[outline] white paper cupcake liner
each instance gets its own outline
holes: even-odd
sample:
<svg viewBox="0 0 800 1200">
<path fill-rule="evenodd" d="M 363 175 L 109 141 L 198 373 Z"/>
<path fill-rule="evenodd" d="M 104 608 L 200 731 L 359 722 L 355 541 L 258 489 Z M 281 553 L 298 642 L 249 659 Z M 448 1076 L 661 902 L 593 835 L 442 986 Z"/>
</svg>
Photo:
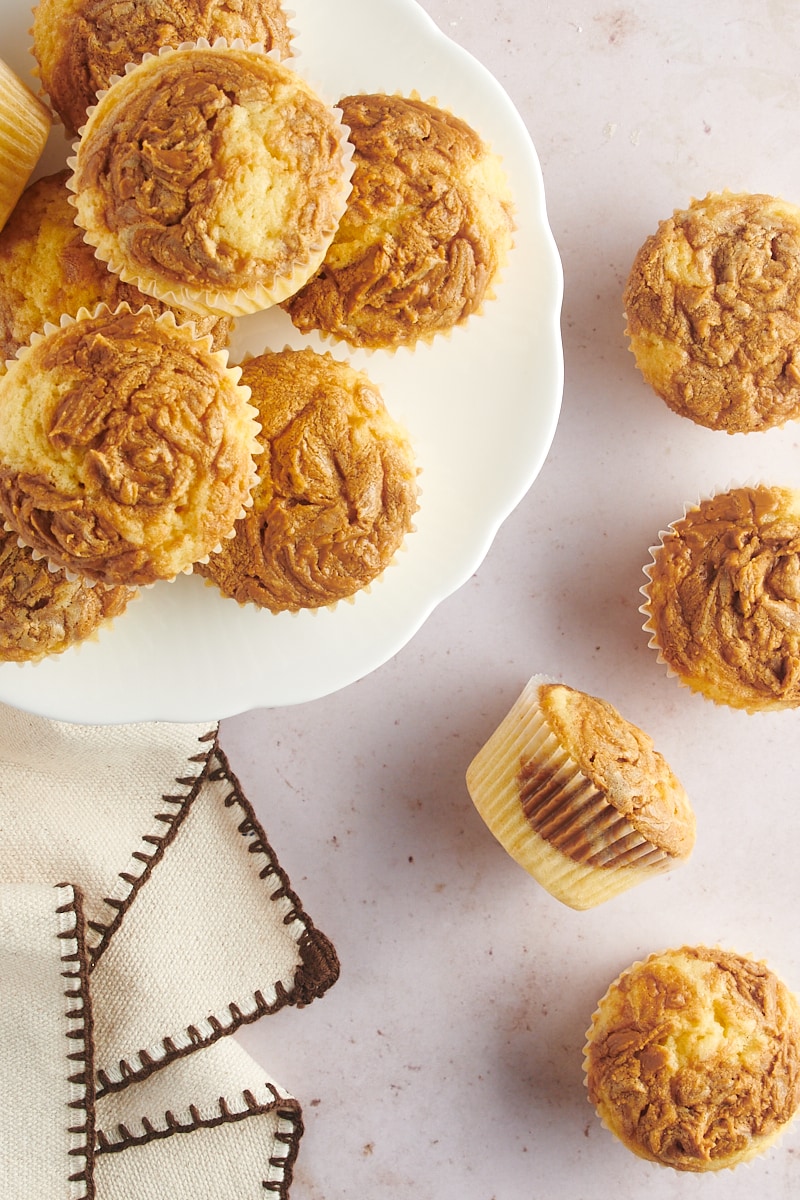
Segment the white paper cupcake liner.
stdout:
<svg viewBox="0 0 800 1200">
<path fill-rule="evenodd" d="M 346 207 L 352 186 L 353 148 L 348 139 L 348 129 L 342 124 L 340 111 L 324 99 L 305 76 L 281 59 L 276 50 L 267 51 L 259 42 L 248 45 L 238 39 L 230 43 L 219 37 L 213 44 L 204 39 L 174 47 L 164 45 L 155 53 L 145 54 L 141 62 L 126 65 L 126 76 L 114 76 L 109 88 L 98 93 L 97 103 L 88 110 L 86 123 L 81 129 L 68 162 L 72 174 L 66 183 L 77 211 L 77 222 L 84 231 L 84 238 L 111 270 L 127 283 L 167 304 L 206 315 L 241 316 L 265 310 L 291 296 L 315 273 L 323 261 Z M 188 281 L 181 283 L 157 271 L 150 272 L 125 257 L 115 236 L 105 229 L 94 228 L 81 201 L 79 170 L 82 142 L 91 132 L 92 119 L 116 86 L 123 86 L 149 63 L 197 50 L 216 54 L 243 53 L 265 58 L 296 79 L 299 85 L 326 106 L 331 119 L 330 131 L 338 142 L 339 177 L 331 191 L 331 215 L 329 223 L 320 231 L 319 239 L 308 244 L 303 256 L 287 269 L 276 274 L 271 283 L 260 282 L 223 288 Z"/>
</svg>

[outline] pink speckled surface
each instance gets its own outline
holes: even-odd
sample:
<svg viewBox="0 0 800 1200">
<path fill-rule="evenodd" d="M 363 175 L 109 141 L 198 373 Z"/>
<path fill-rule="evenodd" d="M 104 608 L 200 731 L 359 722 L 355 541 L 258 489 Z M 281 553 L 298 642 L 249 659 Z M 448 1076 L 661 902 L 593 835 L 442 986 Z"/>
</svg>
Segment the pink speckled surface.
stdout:
<svg viewBox="0 0 800 1200">
<path fill-rule="evenodd" d="M 306 1127 L 292 1200 L 539 1200 L 635 1200 L 704 1196 L 789 1200 L 800 1181 L 800 1121 L 762 1160 L 719 1179 L 677 1175 L 633 1158 L 601 1127 L 586 1099 L 581 1070 L 582 1039 L 595 1003 L 617 971 L 650 951 L 685 942 L 715 942 L 765 958 L 795 989 L 800 989 L 800 941 L 796 924 L 799 714 L 752 717 L 713 706 L 668 679 L 647 645 L 638 608 L 648 547 L 685 502 L 731 482 L 762 477 L 797 485 L 800 480 L 799 426 L 748 437 L 713 434 L 673 415 L 643 386 L 625 345 L 620 293 L 635 250 L 659 220 L 694 196 L 724 187 L 772 192 L 800 202 L 799 6 L 786 2 L 554 4 L 541 0 L 425 0 L 424 6 L 443 31 L 473 53 L 501 81 L 528 126 L 543 167 L 550 220 L 566 269 L 563 323 L 566 380 L 561 421 L 546 465 L 470 582 L 438 608 L 406 648 L 379 670 L 336 695 L 294 708 L 252 712 L 223 722 L 222 742 L 307 910 L 338 946 L 343 973 L 329 995 L 302 1013 L 287 1009 L 241 1035 L 248 1048 L 304 1105 Z M 652 735 L 692 797 L 698 820 L 698 845 L 688 866 L 585 914 L 555 902 L 514 864 L 483 826 L 464 787 L 465 768 L 532 673 L 545 672 L 606 698 Z"/>
</svg>

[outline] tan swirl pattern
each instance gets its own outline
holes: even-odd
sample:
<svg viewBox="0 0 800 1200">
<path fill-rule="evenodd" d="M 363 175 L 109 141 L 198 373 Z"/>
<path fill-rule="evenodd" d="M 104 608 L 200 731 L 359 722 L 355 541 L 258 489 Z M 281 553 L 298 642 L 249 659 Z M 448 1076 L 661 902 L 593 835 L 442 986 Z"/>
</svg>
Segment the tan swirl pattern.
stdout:
<svg viewBox="0 0 800 1200">
<path fill-rule="evenodd" d="M 145 584 L 173 576 L 213 548 L 230 531 L 246 500 L 253 480 L 254 425 L 246 393 L 190 326 L 179 326 L 146 310 L 89 316 L 51 332 L 11 367 L 0 382 L 0 510 L 25 542 L 57 564 L 110 583 Z"/>
</svg>

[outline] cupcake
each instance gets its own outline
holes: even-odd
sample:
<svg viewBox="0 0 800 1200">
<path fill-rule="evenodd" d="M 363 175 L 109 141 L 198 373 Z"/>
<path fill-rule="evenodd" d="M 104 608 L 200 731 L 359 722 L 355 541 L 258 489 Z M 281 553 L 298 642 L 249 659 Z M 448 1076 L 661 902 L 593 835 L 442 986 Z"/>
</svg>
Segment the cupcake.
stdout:
<svg viewBox="0 0 800 1200">
<path fill-rule="evenodd" d="M 753 712 L 796 708 L 800 703 L 800 490 L 763 486 L 733 488 L 694 505 L 663 534 L 659 545 L 651 549 L 652 561 L 644 570 L 649 580 L 643 587 L 645 626 L 660 660 L 683 684 L 717 703 Z"/>
<path fill-rule="evenodd" d="M 85 120 L 88 108 L 95 103 L 97 92 L 108 88 L 113 75 L 122 75 L 127 64 L 140 61 L 146 52 L 157 52 L 162 45 L 174 46 L 204 38 L 213 43 L 220 36 L 231 42 L 237 38 L 249 43 L 258 42 L 286 57 L 290 51 L 291 33 L 286 16 L 278 0 L 239 0 L 234 4 L 216 0 L 170 0 L 156 4 L 127 1 L 111 4 L 100 0 L 40 0 L 34 9 L 32 52 L 37 62 L 39 78 L 52 106 L 70 136 L 74 136 Z"/>
<path fill-rule="evenodd" d="M 162 312 L 166 306 L 146 296 L 132 285 L 124 283 L 97 258 L 74 221 L 75 214 L 66 184 L 70 172 L 63 171 L 41 178 L 27 188 L 0 234 L 0 370 L 48 322 L 57 322 L 63 314 L 74 316 L 82 307 L 92 311 L 102 302 L 114 310 L 122 301 L 137 309 L 147 303 L 156 312 Z M 194 316 L 183 310 L 175 310 L 178 321 L 193 320 L 199 335 L 211 334 L 214 348 L 227 347 L 233 321 L 230 317 Z"/>
<path fill-rule="evenodd" d="M 119 585 L 92 584 L 62 570 L 51 570 L 44 559 L 35 557 L 30 548 L 20 544 L 16 534 L 0 527 L 0 662 L 35 662 L 47 656 L 58 654 L 96 634 L 100 627 L 122 614 L 137 592 Z"/>
<path fill-rule="evenodd" d="M 84 312 L 35 338 L 0 378 L 0 512 L 25 543 L 59 567 L 108 584 L 143 585 L 174 577 L 229 535 L 248 501 L 255 477 L 253 455 L 258 451 L 254 414 L 237 369 L 228 368 L 226 353 L 211 350 L 210 339 L 197 338 L 193 325 L 177 325 L 171 312 L 157 317 L 147 308 L 134 312 L 122 305 L 118 311 Z"/>
<path fill-rule="evenodd" d="M 609 703 L 543 677 L 533 677 L 493 734 L 471 762 L 466 775 L 467 789 L 488 827 L 510 855 L 556 898 L 574 909 L 588 909 L 688 859 L 695 842 L 695 819 L 684 789 L 647 735 L 620 715 Z"/>
<path fill-rule="evenodd" d="M 350 187 L 350 152 L 337 110 L 324 103 L 300 76 L 257 49 L 220 42 L 211 47 L 201 42 L 147 56 L 103 93 L 90 113 L 77 146 L 71 183 L 78 223 L 101 258 L 126 281 L 161 300 L 200 312 L 238 315 L 263 309 L 286 298 L 311 276 L 322 261 L 343 212 Z"/>
<path fill-rule="evenodd" d="M 235 527 L 235 535 L 195 570 L 215 583 L 225 596 L 277 612 L 328 607 L 367 587 L 383 572 L 403 543 L 417 508 L 417 469 L 408 436 L 387 411 L 377 388 L 364 373 L 313 349 L 286 350 L 249 359 L 243 366 L 242 381 L 248 386 L 261 423 L 260 479 L 253 493 L 253 505 Z"/>
<path fill-rule="evenodd" d="M 698 199 L 663 222 L 637 253 L 623 295 L 630 349 L 645 380 L 673 411 L 703 426 L 732 433 L 765 430 L 800 416 L 800 208 L 770 195 L 724 192 Z"/>
<path fill-rule="evenodd" d="M 0 59 L 0 230 L 9 217 L 43 152 L 51 126 L 51 117 L 44 105 L 5 63 Z"/>
<path fill-rule="evenodd" d="M 635 1155 L 681 1171 L 703 1172 L 732 1168 L 762 1153 L 776 1141 L 800 1107 L 800 1007 L 795 997 L 765 964 L 735 953 L 701 946 L 670 950 L 633 965 L 612 983 L 593 1016 L 584 1053 L 588 1094 L 605 1126 Z"/>
<path fill-rule="evenodd" d="M 321 269 L 284 307 L 300 331 L 316 330 L 357 347 L 372 349 L 410 346 L 463 323 L 489 299 L 512 242 L 513 201 L 500 160 L 467 123 L 430 103 L 394 95 L 350 95 L 339 102 L 354 150 L 353 188 L 348 206 Z"/>
</svg>

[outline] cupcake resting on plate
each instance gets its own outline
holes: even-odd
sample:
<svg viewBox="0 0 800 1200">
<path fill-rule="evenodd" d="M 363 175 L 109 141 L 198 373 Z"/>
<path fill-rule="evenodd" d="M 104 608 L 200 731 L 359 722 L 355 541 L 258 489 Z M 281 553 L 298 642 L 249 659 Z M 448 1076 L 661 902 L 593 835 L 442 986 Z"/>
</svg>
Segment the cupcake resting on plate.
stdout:
<svg viewBox="0 0 800 1200">
<path fill-rule="evenodd" d="M 7 65 L 0 59 L 0 230 L 16 204 L 44 150 L 51 126 L 51 115 L 43 104 Z"/>
<path fill-rule="evenodd" d="M 0 513 L 26 544 L 57 566 L 108 584 L 145 585 L 177 576 L 229 535 L 248 502 L 255 479 L 256 421 L 238 370 L 227 366 L 227 352 L 212 350 L 209 338 L 198 338 L 192 324 L 177 325 L 171 311 L 157 317 L 147 308 L 135 311 L 124 306 L 112 313 L 105 307 L 46 328 L 0 377 Z"/>
<path fill-rule="evenodd" d="M 695 818 L 685 791 L 647 734 L 621 716 L 610 703 L 537 675 L 530 680 L 512 708 L 470 764 L 466 776 L 467 788 L 481 816 L 508 853 L 556 898 L 574 909 L 588 909 L 688 859 L 695 842 Z"/>
<path fill-rule="evenodd" d="M 324 102 L 301 76 L 258 49 L 219 41 L 213 46 L 201 42 L 149 55 L 115 81 L 92 108 L 71 161 L 76 220 L 99 255 L 124 280 L 168 303 L 200 312 L 239 315 L 264 309 L 294 293 L 318 268 L 333 237 L 350 191 L 351 152 L 338 110 Z"/>
<path fill-rule="evenodd" d="M 303 332 L 315 330 L 356 347 L 375 349 L 415 345 L 464 322 L 490 299 L 512 243 L 514 201 L 500 159 L 466 122 L 431 103 L 395 95 L 372 94 L 348 96 L 338 102 L 354 149 L 353 189 L 345 214 L 323 264 L 313 279 L 284 305 L 295 325 Z"/>
<path fill-rule="evenodd" d="M 762 961 L 716 948 L 686 946 L 654 955 L 628 968 L 610 985 L 593 1016 L 584 1052 L 585 1075 L 589 1098 L 605 1126 L 635 1155 L 680 1171 L 706 1172 L 735 1167 L 766 1151 L 791 1122 L 800 1106 L 800 1007 L 795 996 Z"/>
<path fill-rule="evenodd" d="M 800 416 L 800 207 L 769 195 L 726 192 L 708 194 L 662 222 L 636 255 L 623 296 L 630 348 L 644 378 L 673 411 L 703 426 L 732 433 L 765 430 Z"/>
<path fill-rule="evenodd" d="M 32 51 L 38 65 L 38 74 L 49 102 L 70 136 L 74 136 L 86 120 L 87 109 L 95 103 L 98 91 L 107 89 L 114 75 L 122 75 L 128 63 L 140 61 L 146 52 L 156 53 L 162 45 L 176 46 L 205 37 L 211 43 L 221 36 L 230 42 L 240 38 L 247 43 L 262 43 L 267 51 L 274 49 L 283 58 L 289 54 L 292 33 L 279 0 L 161 0 L 157 4 L 123 0 L 110 4 L 103 0 L 39 0 L 33 9 Z"/>
<path fill-rule="evenodd" d="M 35 556 L 29 547 L 20 545 L 16 534 L 0 527 L 0 662 L 35 662 L 47 656 L 60 653 L 96 635 L 100 628 L 122 614 L 137 592 L 119 585 L 89 584 L 86 580 L 63 571 L 50 569 L 46 560 Z"/>
<path fill-rule="evenodd" d="M 715 702 L 754 713 L 800 707 L 800 489 L 760 485 L 733 488 L 688 507 L 683 517 L 672 523 L 657 546 L 651 548 L 652 560 L 644 569 L 649 581 L 642 587 L 644 627 L 659 658 L 683 685 Z"/>
<path fill-rule="evenodd" d="M 235 525 L 235 535 L 195 570 L 214 582 L 225 596 L 277 612 L 332 606 L 372 584 L 392 561 L 411 530 L 418 503 L 417 466 L 407 433 L 388 413 L 378 390 L 365 373 L 312 349 L 264 353 L 243 363 L 242 380 L 249 388 L 261 422 L 260 441 L 264 449 L 259 465 L 260 479 L 253 493 L 253 505 Z"/>
<path fill-rule="evenodd" d="M 75 225 L 75 211 L 70 201 L 67 187 L 68 169 L 41 178 L 27 187 L 0 235 L 0 373 L 5 369 L 4 364 L 29 342 L 31 335 L 42 330 L 46 322 L 57 323 L 63 314 L 75 316 L 82 307 L 92 311 L 102 302 L 113 310 L 123 301 L 135 309 L 147 304 L 158 314 L 168 306 L 145 295 L 110 271 L 84 240 L 82 231 Z M 192 320 L 199 335 L 211 334 L 215 349 L 227 346 L 233 321 L 230 317 L 190 315 L 185 309 L 174 309 L 179 321 Z"/>
</svg>

